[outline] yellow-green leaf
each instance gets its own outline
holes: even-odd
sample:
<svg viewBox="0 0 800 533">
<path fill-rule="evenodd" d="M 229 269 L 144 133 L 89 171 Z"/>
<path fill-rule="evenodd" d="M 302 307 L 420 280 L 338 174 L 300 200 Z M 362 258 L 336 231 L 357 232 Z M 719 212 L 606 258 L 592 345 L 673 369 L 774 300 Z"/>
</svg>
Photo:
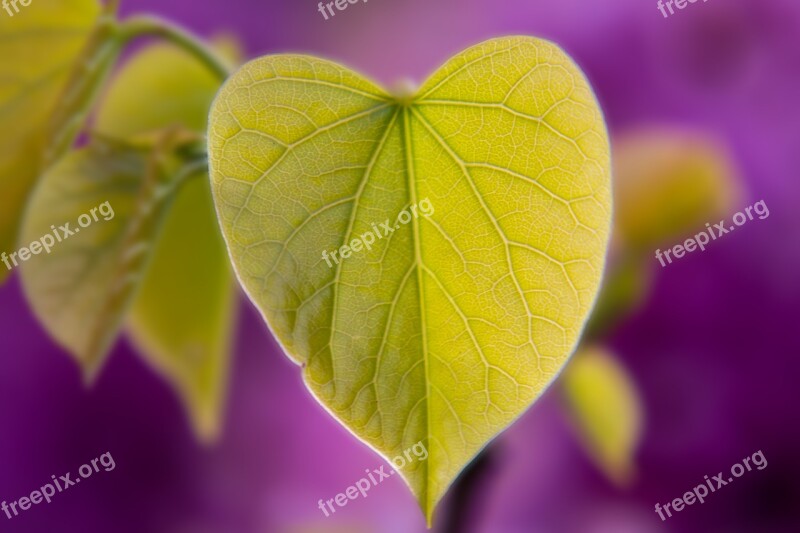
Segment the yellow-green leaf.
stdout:
<svg viewBox="0 0 800 533">
<path fill-rule="evenodd" d="M 556 45 L 526 36 L 490 40 L 453 57 L 416 92 L 391 96 L 363 77 L 329 61 L 298 55 L 267 56 L 247 64 L 226 83 L 214 103 L 208 134 L 213 192 L 223 231 L 240 281 L 292 359 L 303 366 L 303 378 L 317 399 L 358 437 L 389 459 L 421 440 L 429 449 L 429 459 L 410 464 L 401 471 L 430 522 L 433 509 L 462 468 L 495 436 L 530 406 L 557 374 L 574 348 L 592 305 L 602 273 L 611 217 L 609 144 L 600 109 L 582 72 Z M 360 248 L 353 241 L 375 231 L 388 235 Z M 338 265 L 329 259 L 333 249 L 345 253 Z M 393 226 L 400 216 L 410 221 Z M 348 243 L 360 251 L 339 248 Z"/>
<path fill-rule="evenodd" d="M 0 145 L 0 240 L 0 250 L 10 252 L 15 248 L 20 220 L 29 192 L 39 173 L 45 142 L 48 135 L 48 121 L 66 84 L 72 65 L 87 41 L 100 11 L 98 0 L 36 0 L 25 7 L 20 5 L 20 12 L 11 17 L 4 11 L 0 11 Z M 0 268 L 0 282 L 8 273 Z"/>
<path fill-rule="evenodd" d="M 718 141 L 702 133 L 664 127 L 650 127 L 632 130 L 621 136 L 615 144 L 614 158 L 616 225 L 623 246 L 650 254 L 660 244 L 670 244 L 703 229 L 706 222 L 715 223 L 729 214 L 741 195 L 734 163 L 725 147 Z"/>
<path fill-rule="evenodd" d="M 128 324 L 128 329 L 141 354 L 176 388 L 188 411 L 200 436 L 209 440 L 218 434 L 228 376 L 235 290 L 230 264 L 213 207 L 208 179 L 197 175 L 178 190 L 139 293 L 132 306 Z M 171 45 L 154 45 L 137 54 L 115 78 L 97 116 L 96 127 L 101 133 L 114 137 L 136 137 L 172 126 L 179 126 L 192 130 L 205 130 L 209 107 L 221 82 L 189 54 Z"/>
<path fill-rule="evenodd" d="M 114 137 L 130 138 L 161 130 L 169 126 L 182 126 L 190 130 L 205 131 L 210 104 L 221 83 L 205 66 L 188 53 L 171 44 L 156 44 L 146 48 L 129 60 L 114 78 L 110 87 L 102 102 L 94 124 L 94 129 L 100 133 Z"/>
<path fill-rule="evenodd" d="M 642 433 L 643 417 L 641 403 L 637 389 L 624 367 L 604 349 L 597 346 L 588 346 L 580 349 L 567 366 L 561 379 L 564 392 L 582 444 L 601 470 L 613 481 L 623 486 L 631 482 L 635 474 L 634 456 Z"/>
<path fill-rule="evenodd" d="M 26 297 L 40 321 L 54 339 L 77 359 L 89 379 L 95 375 L 119 330 L 121 322 L 151 254 L 156 233 L 170 196 L 159 165 L 150 162 L 146 154 L 117 145 L 95 144 L 69 154 L 45 173 L 32 195 L 20 232 L 20 241 L 32 249 L 35 241 L 51 243 L 21 264 L 21 276 Z"/>
</svg>

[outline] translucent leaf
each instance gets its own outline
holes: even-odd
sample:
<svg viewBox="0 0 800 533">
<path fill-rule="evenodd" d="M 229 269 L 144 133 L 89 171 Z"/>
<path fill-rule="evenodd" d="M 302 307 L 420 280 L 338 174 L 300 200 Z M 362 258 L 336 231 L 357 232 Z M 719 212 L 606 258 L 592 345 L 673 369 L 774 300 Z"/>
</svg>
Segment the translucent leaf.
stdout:
<svg viewBox="0 0 800 533">
<path fill-rule="evenodd" d="M 198 176 L 181 187 L 169 212 L 152 261 L 131 310 L 127 328 L 143 356 L 174 386 L 187 406 L 199 434 L 208 440 L 218 434 L 228 375 L 235 289 L 230 264 L 213 207 L 208 179 Z M 175 125 L 195 130 L 204 130 L 211 101 L 221 82 L 191 56 L 171 45 L 154 45 L 136 55 L 116 77 L 98 113 L 96 128 L 109 136 L 133 137 Z"/>
<path fill-rule="evenodd" d="M 624 367 L 608 352 L 596 345 L 580 349 L 566 367 L 561 382 L 575 423 L 583 444 L 600 469 L 612 480 L 622 486 L 631 482 L 635 473 L 634 455 L 642 433 L 643 416 L 638 391 Z"/>
<path fill-rule="evenodd" d="M 650 127 L 628 131 L 615 142 L 614 162 L 616 223 L 623 245 L 651 253 L 659 244 L 670 244 L 703 229 L 707 222 L 714 223 L 727 216 L 738 201 L 740 192 L 735 166 L 723 145 L 705 135 L 696 132 L 664 127 Z"/>
<path fill-rule="evenodd" d="M 0 10 L 0 130 L 0 250 L 9 252 L 16 248 L 18 226 L 30 190 L 38 175 L 48 132 L 48 121 L 66 84 L 72 65 L 87 41 L 96 20 L 100 13 L 100 3 L 96 0 L 36 0 L 12 17 Z M 8 274 L 7 269 L 0 269 L 0 282 Z"/>
<path fill-rule="evenodd" d="M 32 195 L 21 229 L 21 242 L 33 250 L 34 242 L 56 241 L 21 264 L 22 281 L 27 300 L 50 335 L 77 359 L 89 379 L 94 376 L 117 333 L 152 251 L 156 232 L 169 198 L 162 174 L 144 153 L 118 145 L 96 144 L 69 154 L 46 173 Z"/>
<path fill-rule="evenodd" d="M 358 437 L 389 459 L 421 440 L 430 456 L 401 470 L 429 521 L 435 506 L 461 469 L 496 435 L 528 408 L 558 373 L 574 347 L 593 302 L 602 272 L 610 222 L 609 146 L 602 116 L 588 83 L 573 62 L 556 45 L 530 37 L 495 38 L 451 58 L 414 96 L 408 91 L 393 97 L 357 74 L 328 61 L 294 55 L 264 57 L 246 65 L 226 83 L 212 107 L 209 140 L 213 192 L 223 231 L 240 281 L 291 358 L 303 367 L 303 378 L 316 398 Z M 329 259 L 339 249 L 339 263 Z"/>
</svg>

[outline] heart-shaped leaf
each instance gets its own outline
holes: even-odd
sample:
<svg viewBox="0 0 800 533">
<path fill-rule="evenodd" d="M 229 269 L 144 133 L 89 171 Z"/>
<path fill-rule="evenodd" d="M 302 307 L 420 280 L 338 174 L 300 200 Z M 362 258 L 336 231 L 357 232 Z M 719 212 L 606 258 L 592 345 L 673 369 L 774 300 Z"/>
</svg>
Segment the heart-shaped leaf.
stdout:
<svg viewBox="0 0 800 533">
<path fill-rule="evenodd" d="M 16 247 L 19 222 L 30 190 L 41 170 L 40 165 L 48 136 L 48 123 L 80 51 L 86 43 L 101 10 L 98 0 L 37 0 L 26 7 L 18 6 L 21 11 L 12 17 L 0 10 L 0 114 L 0 203 L 0 250 L 10 252 Z M 9 271 L 0 268 L 0 282 Z"/>
<path fill-rule="evenodd" d="M 413 462 L 401 470 L 429 521 L 435 506 L 461 469 L 497 434 L 521 414 L 553 380 L 573 350 L 592 305 L 602 273 L 610 223 L 609 143 L 600 109 L 583 74 L 558 46 L 526 36 L 490 40 L 453 57 L 414 94 L 391 96 L 357 74 L 328 61 L 298 55 L 270 56 L 250 62 L 228 81 L 212 106 L 209 147 L 214 198 L 238 277 L 291 358 L 303 366 L 303 378 L 317 399 L 358 437 L 390 459 L 422 440 L 430 452 L 426 461 Z"/>
</svg>

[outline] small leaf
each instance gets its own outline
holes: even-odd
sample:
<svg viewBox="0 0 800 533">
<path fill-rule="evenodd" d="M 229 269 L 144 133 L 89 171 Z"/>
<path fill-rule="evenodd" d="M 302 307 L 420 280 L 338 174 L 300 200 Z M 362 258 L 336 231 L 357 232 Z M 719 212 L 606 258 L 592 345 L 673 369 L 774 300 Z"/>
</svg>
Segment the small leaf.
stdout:
<svg viewBox="0 0 800 533">
<path fill-rule="evenodd" d="M 48 121 L 65 86 L 72 66 L 88 39 L 100 11 L 98 0 L 36 0 L 12 17 L 0 11 L 0 55 L 3 59 L 0 70 L 0 177 L 0 250 L 9 252 L 16 248 L 18 227 L 29 192 L 39 174 L 45 142 L 48 134 Z M 8 275 L 6 269 L 0 269 L 0 282 Z"/>
<path fill-rule="evenodd" d="M 583 74 L 557 46 L 526 36 L 489 40 L 450 59 L 415 95 L 407 90 L 393 97 L 359 75 L 329 61 L 294 55 L 264 57 L 247 64 L 225 84 L 212 107 L 209 140 L 213 192 L 222 227 L 239 279 L 290 357 L 303 367 L 303 377 L 314 396 L 349 429 L 388 459 L 422 440 L 430 457 L 407 466 L 401 471 L 430 522 L 433 509 L 459 472 L 493 437 L 519 416 L 547 387 L 571 354 L 593 302 L 603 269 L 611 216 L 609 143 L 599 107 Z M 329 253 L 370 233 L 375 242 L 335 264 Z M 403 211 L 409 223 L 393 225 Z"/>
<path fill-rule="evenodd" d="M 191 415 L 199 435 L 208 441 L 218 435 L 229 370 L 232 322 L 234 317 L 235 287 L 229 261 L 212 203 L 209 180 L 199 175 L 180 188 L 168 215 L 140 290 L 132 306 L 128 322 L 128 329 L 140 352 L 177 390 Z M 208 110 L 221 82 L 191 56 L 171 45 L 154 45 L 137 54 L 115 78 L 97 116 L 96 128 L 106 136 L 134 138 L 175 125 L 199 131 L 205 129 Z"/>
<path fill-rule="evenodd" d="M 21 265 L 23 287 L 28 301 L 50 335 L 76 358 L 90 379 L 94 376 L 117 333 L 152 251 L 156 232 L 166 206 L 165 184 L 157 157 L 129 149 L 121 145 L 95 144 L 69 154 L 44 175 L 32 196 L 21 230 L 21 242 L 53 241 L 48 252 L 33 255 Z M 79 222 L 84 213 L 93 219 L 83 227 Z"/>
<path fill-rule="evenodd" d="M 605 350 L 595 345 L 580 349 L 567 366 L 561 379 L 562 386 L 582 443 L 599 467 L 611 480 L 620 485 L 627 485 L 632 481 L 635 474 L 634 455 L 642 434 L 643 417 L 640 398 L 634 383 L 623 366 Z"/>
<path fill-rule="evenodd" d="M 615 144 L 614 158 L 616 225 L 624 246 L 650 254 L 660 245 L 669 244 L 703 230 L 707 222 L 714 223 L 729 215 L 741 192 L 734 164 L 725 148 L 718 142 L 701 133 L 661 127 L 651 127 L 646 129 L 628 131 Z"/>
</svg>

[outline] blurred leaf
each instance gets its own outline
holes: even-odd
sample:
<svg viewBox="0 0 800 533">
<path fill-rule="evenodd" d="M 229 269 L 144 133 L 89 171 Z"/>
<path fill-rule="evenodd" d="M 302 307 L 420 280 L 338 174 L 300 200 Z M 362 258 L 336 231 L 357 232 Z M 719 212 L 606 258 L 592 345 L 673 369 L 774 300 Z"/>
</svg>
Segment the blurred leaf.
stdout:
<svg viewBox="0 0 800 533">
<path fill-rule="evenodd" d="M 48 166 L 59 159 L 65 152 L 71 148 L 76 138 L 82 130 L 89 114 L 109 74 L 113 68 L 125 43 L 118 34 L 116 24 L 116 4 L 108 4 L 104 13 L 98 22 L 87 44 L 75 62 L 65 88 L 60 97 L 50 122 L 50 131 L 45 153 L 45 164 Z"/>
<path fill-rule="evenodd" d="M 150 133 L 160 131 L 170 126 L 180 126 L 200 132 L 205 132 L 209 109 L 214 96 L 222 82 L 186 52 L 170 44 L 158 44 L 149 46 L 133 57 L 113 79 L 111 87 L 102 102 L 93 129 L 105 135 L 122 138 L 134 138 Z"/>
<path fill-rule="evenodd" d="M 0 250 L 10 252 L 16 247 L 18 228 L 30 189 L 38 176 L 50 117 L 66 84 L 72 65 L 85 44 L 100 13 L 100 6 L 98 0 L 36 0 L 12 17 L 4 11 L 0 11 L 0 55 L 2 62 L 0 69 Z M 0 268 L 0 282 L 6 277 L 7 271 Z"/>
<path fill-rule="evenodd" d="M 206 439 L 212 439 L 218 435 L 230 364 L 231 332 L 234 315 L 235 291 L 229 260 L 219 235 L 219 229 L 213 214 L 208 179 L 197 179 L 187 183 L 175 199 L 141 289 L 134 303 L 128 325 L 132 337 L 146 358 L 176 387 L 185 403 L 199 434 Z"/>
<path fill-rule="evenodd" d="M 205 173 L 184 184 L 178 192 L 169 213 L 150 266 L 131 310 L 128 329 L 143 356 L 176 388 L 191 415 L 199 435 L 209 440 L 218 434 L 228 375 L 235 289 L 230 264 L 213 207 L 209 182 Z M 134 138 L 175 125 L 204 132 L 211 102 L 221 82 L 191 56 L 172 45 L 155 45 L 144 50 L 129 61 L 115 79 L 98 113 L 95 127 L 105 135 Z"/>
<path fill-rule="evenodd" d="M 54 243 L 49 253 L 42 252 L 21 265 L 21 276 L 26 297 L 41 322 L 53 338 L 77 359 L 89 380 L 95 375 L 118 332 L 122 319 L 139 284 L 145 267 L 153 249 L 153 241 L 168 199 L 160 164 L 155 164 L 156 158 L 120 145 L 95 144 L 69 154 L 46 173 L 32 195 L 21 229 L 21 242 L 30 243 L 57 232 L 64 241 Z M 106 202 L 113 211 L 113 219 L 100 218 L 86 227 L 78 226 L 79 217 Z M 59 229 L 62 224 L 68 224 L 73 236 Z"/>
<path fill-rule="evenodd" d="M 334 63 L 305 56 L 270 56 L 248 63 L 226 83 L 212 106 L 209 145 L 215 203 L 239 279 L 290 356 L 302 366 L 305 382 L 322 404 L 360 438 L 386 457 L 394 457 L 419 440 L 429 446 L 430 457 L 401 470 L 429 520 L 443 493 L 466 464 L 541 394 L 571 353 L 592 305 L 602 272 L 610 222 L 610 170 L 608 141 L 600 110 L 581 71 L 557 46 L 541 40 L 518 37 L 489 40 L 452 58 L 413 96 L 408 93 L 392 97 L 360 76 Z M 327 265 L 322 252 L 335 250 L 383 223 L 388 227 L 411 205 L 430 216 L 415 218 L 336 264 Z"/>
<path fill-rule="evenodd" d="M 638 392 L 630 376 L 617 359 L 598 346 L 589 346 L 580 348 L 565 369 L 561 381 L 562 386 L 582 443 L 602 471 L 615 483 L 622 485 L 630 483 L 635 475 L 634 456 L 642 434 L 643 418 L 641 403 Z"/>
<path fill-rule="evenodd" d="M 624 244 L 649 254 L 661 244 L 671 244 L 704 228 L 706 222 L 714 223 L 729 215 L 739 196 L 738 182 L 734 166 L 726 150 L 718 143 L 698 133 L 664 128 L 631 130 L 615 142 L 614 160 L 616 225 Z"/>
</svg>

